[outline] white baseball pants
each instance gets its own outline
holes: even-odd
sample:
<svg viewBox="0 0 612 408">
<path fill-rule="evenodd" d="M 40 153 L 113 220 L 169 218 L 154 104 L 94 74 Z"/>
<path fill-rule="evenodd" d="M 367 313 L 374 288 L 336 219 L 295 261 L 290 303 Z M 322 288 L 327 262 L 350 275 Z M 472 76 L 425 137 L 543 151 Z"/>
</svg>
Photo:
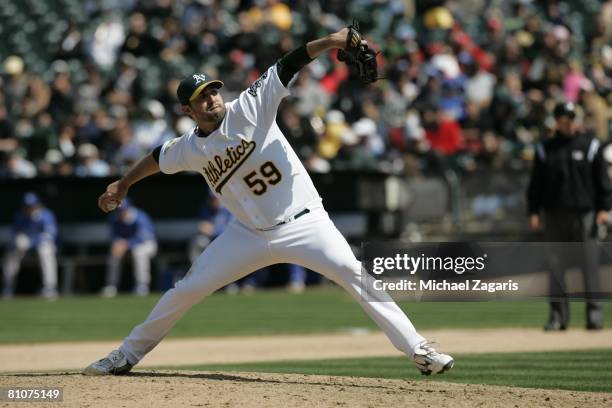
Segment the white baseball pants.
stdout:
<svg viewBox="0 0 612 408">
<path fill-rule="evenodd" d="M 345 239 L 330 220 L 326 211 L 321 207 L 291 222 L 267 231 L 252 230 L 235 220 L 230 223 L 223 233 L 208 246 L 196 260 L 184 278 L 176 283 L 175 287 L 165 293 L 143 323 L 135 327 L 119 348 L 133 365 L 139 361 L 162 340 L 184 313 L 203 298 L 220 288 L 258 269 L 277 263 L 294 263 L 320 273 L 341 286 L 357 300 L 366 312 L 386 334 L 395 347 L 410 357 L 416 345 L 424 340 L 400 308 L 388 297 L 379 302 L 368 302 L 361 296 L 363 288 L 361 264 L 355 257 Z M 372 285 L 371 278 L 366 285 Z"/>
<path fill-rule="evenodd" d="M 49 241 L 42 241 L 36 248 L 42 272 L 43 291 L 53 291 L 57 289 L 58 271 L 56 253 L 56 247 L 54 243 Z M 15 280 L 20 268 L 21 263 L 27 251 L 31 249 L 31 245 L 28 243 L 25 245 L 16 246 L 8 250 L 5 256 L 3 264 L 3 288 L 5 294 L 13 294 Z"/>
<path fill-rule="evenodd" d="M 140 285 L 149 286 L 151 278 L 151 259 L 157 254 L 157 243 L 154 241 L 146 241 L 133 246 L 131 250 L 133 261 L 133 267 L 136 286 Z M 121 267 L 121 262 L 124 257 L 115 257 L 111 255 L 108 260 L 106 279 L 106 285 L 118 287 Z"/>
</svg>

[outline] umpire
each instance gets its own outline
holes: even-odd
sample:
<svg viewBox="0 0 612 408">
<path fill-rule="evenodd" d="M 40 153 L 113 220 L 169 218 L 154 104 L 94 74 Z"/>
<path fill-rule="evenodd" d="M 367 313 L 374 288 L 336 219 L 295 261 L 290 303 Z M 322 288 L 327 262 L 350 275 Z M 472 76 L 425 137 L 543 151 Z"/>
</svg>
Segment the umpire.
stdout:
<svg viewBox="0 0 612 408">
<path fill-rule="evenodd" d="M 544 214 L 544 239 L 549 242 L 583 242 L 580 258 L 582 263 L 586 306 L 587 329 L 601 329 L 603 325 L 603 313 L 600 304 L 592 297 L 599 287 L 598 254 L 596 239 L 598 225 L 607 225 L 609 212 L 612 202 L 612 191 L 606 165 L 599 148 L 600 144 L 597 139 L 581 131 L 576 119 L 576 106 L 572 103 L 562 103 L 555 106 L 554 114 L 556 125 L 554 137 L 537 144 L 535 161 L 527 194 L 530 228 L 537 232 L 541 227 L 540 213 Z M 569 308 L 564 278 L 565 266 L 560 257 L 555 257 L 550 269 L 549 282 L 551 300 L 550 318 L 544 330 L 565 330 L 569 321 Z"/>
</svg>

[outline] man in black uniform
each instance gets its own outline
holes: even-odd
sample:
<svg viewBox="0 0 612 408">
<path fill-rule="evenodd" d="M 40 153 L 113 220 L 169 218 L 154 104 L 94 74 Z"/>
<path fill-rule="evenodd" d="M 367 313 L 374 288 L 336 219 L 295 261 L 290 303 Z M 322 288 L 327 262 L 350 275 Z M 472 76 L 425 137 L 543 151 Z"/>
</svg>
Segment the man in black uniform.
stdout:
<svg viewBox="0 0 612 408">
<path fill-rule="evenodd" d="M 554 137 L 536 145 L 536 156 L 528 192 L 528 206 L 531 230 L 537 231 L 541 228 L 540 211 L 544 213 L 544 239 L 549 242 L 583 242 L 580 255 L 583 271 L 585 297 L 587 304 L 587 329 L 601 329 L 603 325 L 603 316 L 601 305 L 591 296 L 599 287 L 598 264 L 598 250 L 596 242 L 597 225 L 607 225 L 609 212 L 612 202 L 612 188 L 600 150 L 600 144 L 597 139 L 582 132 L 576 120 L 576 106 L 572 103 L 561 103 L 556 106 L 554 112 L 556 128 Z M 550 278 L 551 314 L 545 330 L 565 330 L 569 320 L 569 309 L 564 278 L 565 266 L 561 261 L 561 257 L 555 257 L 551 263 Z"/>
</svg>

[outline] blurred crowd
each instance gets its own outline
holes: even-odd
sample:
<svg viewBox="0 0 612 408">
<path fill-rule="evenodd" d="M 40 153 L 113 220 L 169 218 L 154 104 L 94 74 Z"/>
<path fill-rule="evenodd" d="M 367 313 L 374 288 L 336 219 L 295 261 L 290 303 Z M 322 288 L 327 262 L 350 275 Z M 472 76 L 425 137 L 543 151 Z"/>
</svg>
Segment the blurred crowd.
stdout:
<svg viewBox="0 0 612 408">
<path fill-rule="evenodd" d="M 581 106 L 583 127 L 604 141 L 609 137 L 612 99 L 612 1 L 461 0 L 457 1 L 373 0 L 338 1 L 216 0 L 53 0 L 60 36 L 39 39 L 46 47 L 19 48 L 25 52 L 0 54 L 0 178 L 28 178 L 40 176 L 103 176 L 116 175 L 152 148 L 190 129 L 194 123 L 182 115 L 174 93 L 181 77 L 193 71 L 205 71 L 225 82 L 224 97 L 229 101 L 285 53 L 307 41 L 336 30 L 357 18 L 371 47 L 382 52 L 378 58 L 382 80 L 368 86 L 359 84 L 355 74 L 337 60 L 334 52 L 316 60 L 300 73 L 290 97 L 281 105 L 276 121 L 310 171 L 325 172 L 336 169 L 362 169 L 425 177 L 449 168 L 468 173 L 484 169 L 526 169 L 533 158 L 534 142 L 550 135 L 554 122 L 551 113 L 557 101 L 572 101 Z M 34 1 L 8 0 L 0 10 L 0 17 L 34 10 Z M 21 32 L 0 31 L 1 42 L 8 43 Z M 34 64 L 43 57 L 47 64 Z"/>
</svg>

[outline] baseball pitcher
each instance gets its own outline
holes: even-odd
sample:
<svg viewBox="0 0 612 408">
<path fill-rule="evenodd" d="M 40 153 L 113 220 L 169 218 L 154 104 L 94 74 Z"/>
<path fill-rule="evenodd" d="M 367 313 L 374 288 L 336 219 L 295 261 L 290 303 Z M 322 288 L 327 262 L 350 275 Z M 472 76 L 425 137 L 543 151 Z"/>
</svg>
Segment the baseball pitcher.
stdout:
<svg viewBox="0 0 612 408">
<path fill-rule="evenodd" d="M 368 47 L 354 25 L 297 48 L 281 58 L 235 100 L 225 103 L 219 91 L 223 83 L 202 73 L 193 74 L 180 81 L 177 93 L 183 112 L 196 122 L 196 127 L 180 137 L 167 142 L 139 161 L 119 180 L 110 184 L 98 200 L 99 207 L 106 212 L 113 210 L 124 199 L 133 183 L 160 171 L 169 174 L 185 171 L 199 172 L 218 199 L 235 217 L 222 234 L 202 252 L 184 278 L 164 294 L 145 321 L 133 329 L 118 349 L 84 369 L 84 375 L 125 374 L 162 340 L 181 317 L 195 304 L 218 289 L 258 269 L 277 263 L 294 263 L 325 275 L 345 289 L 388 336 L 393 345 L 408 356 L 423 374 L 441 373 L 453 367 L 454 361 L 451 356 L 437 352 L 416 330 L 410 320 L 388 296 L 380 302 L 367 302 L 362 295 L 362 266 L 353 254 L 347 242 L 331 221 L 307 172 L 275 122 L 278 107 L 282 99 L 290 94 L 291 81 L 299 70 L 321 54 L 332 49 L 341 49 L 345 61 L 355 62 L 366 57 L 371 62 L 371 53 L 363 54 Z"/>
</svg>

